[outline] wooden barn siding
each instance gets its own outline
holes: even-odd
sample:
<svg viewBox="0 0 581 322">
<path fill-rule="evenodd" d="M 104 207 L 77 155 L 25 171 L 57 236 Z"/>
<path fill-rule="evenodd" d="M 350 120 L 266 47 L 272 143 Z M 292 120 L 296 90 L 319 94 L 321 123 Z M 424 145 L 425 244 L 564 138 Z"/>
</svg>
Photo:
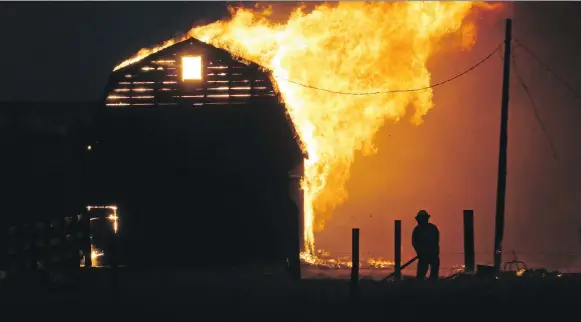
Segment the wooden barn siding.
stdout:
<svg viewBox="0 0 581 322">
<path fill-rule="evenodd" d="M 184 43 L 171 47 L 136 64 L 112 73 L 103 108 L 99 112 L 94 149 L 88 153 L 86 189 L 93 203 L 117 203 L 123 225 L 120 234 L 126 260 L 133 266 L 179 266 L 194 267 L 265 262 L 283 262 L 286 254 L 283 246 L 290 233 L 283 225 L 285 213 L 280 207 L 282 198 L 288 197 L 291 183 L 288 172 L 301 162 L 302 156 L 292 127 L 266 73 L 259 71 L 256 65 L 242 66 L 222 51 L 206 45 Z M 167 68 L 169 59 L 178 62 L 183 53 L 202 53 L 205 63 L 204 82 L 181 84 L 178 67 Z M 152 95 L 133 95 L 134 91 Z M 170 87 L 172 91 L 160 91 Z"/>
</svg>

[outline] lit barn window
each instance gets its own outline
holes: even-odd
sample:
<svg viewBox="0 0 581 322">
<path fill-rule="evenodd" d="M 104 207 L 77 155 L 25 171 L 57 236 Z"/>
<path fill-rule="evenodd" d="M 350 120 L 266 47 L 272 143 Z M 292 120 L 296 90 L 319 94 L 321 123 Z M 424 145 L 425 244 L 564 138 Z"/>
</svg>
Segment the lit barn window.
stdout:
<svg viewBox="0 0 581 322">
<path fill-rule="evenodd" d="M 201 80 L 202 76 L 202 62 L 200 56 L 183 56 L 182 59 L 182 80 Z"/>
</svg>

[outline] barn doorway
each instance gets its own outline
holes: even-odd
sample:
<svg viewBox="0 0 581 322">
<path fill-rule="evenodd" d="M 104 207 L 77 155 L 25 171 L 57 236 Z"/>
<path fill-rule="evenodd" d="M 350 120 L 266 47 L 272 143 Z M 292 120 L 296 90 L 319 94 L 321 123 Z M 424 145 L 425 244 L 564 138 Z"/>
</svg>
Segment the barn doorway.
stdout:
<svg viewBox="0 0 581 322">
<path fill-rule="evenodd" d="M 90 250 L 90 254 L 83 254 L 81 266 L 87 266 L 87 260 L 91 260 L 91 267 L 109 267 L 111 263 L 110 252 L 107 251 L 113 246 L 112 243 L 114 243 L 119 230 L 119 225 L 118 208 L 114 205 L 94 205 L 86 207 L 89 218 Z"/>
</svg>

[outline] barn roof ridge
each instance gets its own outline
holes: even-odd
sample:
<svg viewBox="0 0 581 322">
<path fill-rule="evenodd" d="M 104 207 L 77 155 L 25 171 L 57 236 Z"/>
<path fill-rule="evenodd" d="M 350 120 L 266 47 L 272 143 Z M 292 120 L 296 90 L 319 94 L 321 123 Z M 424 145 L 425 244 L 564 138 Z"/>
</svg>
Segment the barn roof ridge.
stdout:
<svg viewBox="0 0 581 322">
<path fill-rule="evenodd" d="M 136 67 L 144 63 L 146 59 L 151 59 L 161 55 L 172 48 L 176 49 L 176 46 L 183 46 L 189 41 L 193 41 L 197 43 L 197 45 L 221 52 L 230 56 L 236 61 L 246 64 L 251 64 L 255 65 L 264 70 L 268 71 L 268 68 L 254 61 L 240 57 L 225 49 L 217 47 L 192 36 L 189 34 L 182 39 L 178 41 L 174 39 L 175 42 L 173 44 L 149 54 L 142 57 L 140 59 L 130 63 L 118 69 L 112 71 L 112 74 L 118 73 L 126 70 L 132 68 Z M 123 61 L 133 59 L 131 57 Z"/>
</svg>

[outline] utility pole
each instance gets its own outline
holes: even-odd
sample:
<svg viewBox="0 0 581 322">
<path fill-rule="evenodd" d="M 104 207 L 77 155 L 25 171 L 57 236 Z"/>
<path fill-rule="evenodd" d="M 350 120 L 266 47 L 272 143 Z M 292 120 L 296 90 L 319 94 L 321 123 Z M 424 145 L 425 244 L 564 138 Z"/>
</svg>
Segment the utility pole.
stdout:
<svg viewBox="0 0 581 322">
<path fill-rule="evenodd" d="M 504 50 L 503 84 L 502 91 L 501 122 L 500 137 L 499 158 L 497 189 L 496 212 L 495 234 L 494 257 L 494 268 L 496 272 L 500 269 L 502 256 L 502 245 L 504 229 L 505 202 L 506 192 L 507 146 L 507 135 L 508 119 L 509 97 L 510 63 L 512 32 L 512 20 L 507 18 L 506 23 Z"/>
</svg>

